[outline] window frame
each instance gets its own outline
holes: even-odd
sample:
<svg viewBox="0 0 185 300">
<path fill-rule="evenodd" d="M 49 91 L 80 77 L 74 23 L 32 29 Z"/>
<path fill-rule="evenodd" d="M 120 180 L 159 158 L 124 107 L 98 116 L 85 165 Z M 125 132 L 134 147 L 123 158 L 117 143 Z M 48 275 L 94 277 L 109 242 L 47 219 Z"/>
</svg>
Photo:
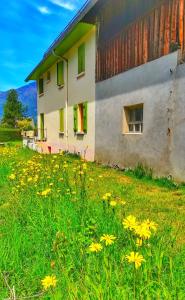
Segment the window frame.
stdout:
<svg viewBox="0 0 185 300">
<path fill-rule="evenodd" d="M 78 120 L 77 125 L 77 132 L 80 133 L 84 133 L 84 110 L 83 103 L 79 103 L 78 105 L 77 114 L 78 114 L 77 119 Z"/>
<path fill-rule="evenodd" d="M 139 134 L 143 134 L 144 126 L 144 104 L 142 103 L 134 105 L 126 106 L 125 106 L 123 110 L 124 117 L 123 124 L 123 134 L 132 134 L 130 135 Z M 140 120 L 130 120 L 130 112 L 133 111 L 139 110 L 142 109 L 142 119 Z M 138 126 L 139 124 L 139 130 L 136 130 L 136 126 Z M 133 126 L 133 130 L 128 129 L 130 128 L 128 127 Z"/>
<path fill-rule="evenodd" d="M 45 140 L 45 114 L 44 113 L 40 113 L 40 140 L 43 141 Z"/>
<path fill-rule="evenodd" d="M 38 87 L 38 92 L 39 96 L 45 95 L 44 94 L 44 79 L 43 78 L 39 78 Z M 42 81 L 42 85 L 41 87 L 41 83 Z"/>
<path fill-rule="evenodd" d="M 86 50 L 85 43 L 82 43 L 78 48 L 78 76 L 76 77 L 80 78 L 80 77 L 85 74 L 86 64 Z"/>
<path fill-rule="evenodd" d="M 51 80 L 51 74 L 50 69 L 48 72 L 47 70 L 46 77 L 46 81 L 48 84 Z M 49 76 L 48 77 L 48 75 L 49 75 Z"/>
<path fill-rule="evenodd" d="M 58 62 L 57 63 L 57 86 L 60 88 L 64 86 L 64 61 L 62 60 Z M 60 66 L 62 66 L 61 73 L 62 73 L 61 76 L 61 80 L 59 77 L 59 72 Z"/>
<path fill-rule="evenodd" d="M 65 128 L 65 110 L 63 107 L 59 109 L 59 132 L 60 134 L 64 134 Z"/>
<path fill-rule="evenodd" d="M 76 135 L 83 135 L 87 134 L 88 128 L 88 102 L 86 101 L 84 102 L 79 103 L 73 106 L 75 107 L 73 109 L 74 113 L 74 131 Z"/>
</svg>

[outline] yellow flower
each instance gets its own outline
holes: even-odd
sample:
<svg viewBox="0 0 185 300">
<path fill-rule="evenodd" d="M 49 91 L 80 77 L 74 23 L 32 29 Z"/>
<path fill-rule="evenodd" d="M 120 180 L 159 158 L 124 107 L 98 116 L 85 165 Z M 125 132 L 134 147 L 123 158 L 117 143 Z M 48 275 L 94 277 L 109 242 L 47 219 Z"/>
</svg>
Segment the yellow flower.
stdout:
<svg viewBox="0 0 185 300">
<path fill-rule="evenodd" d="M 119 203 L 124 206 L 126 203 L 127 202 L 123 200 Z"/>
<path fill-rule="evenodd" d="M 128 217 L 124 219 L 122 223 L 125 229 L 131 229 L 129 230 L 135 229 L 135 228 L 138 224 L 136 220 L 136 217 L 135 217 L 131 215 L 129 216 Z"/>
<path fill-rule="evenodd" d="M 99 243 L 92 243 L 89 247 L 89 251 L 92 252 L 100 252 L 103 248 L 101 244 Z"/>
<path fill-rule="evenodd" d="M 110 202 L 110 206 L 115 207 L 117 204 L 117 202 L 113 200 L 111 201 Z"/>
<path fill-rule="evenodd" d="M 46 189 L 46 190 L 41 192 L 42 197 L 43 196 L 47 196 L 51 191 L 51 189 Z"/>
<path fill-rule="evenodd" d="M 57 279 L 56 281 L 56 276 L 52 276 L 54 275 L 50 276 L 46 276 L 43 280 L 41 280 L 42 285 L 44 289 L 45 290 L 46 290 L 51 287 L 56 287 Z"/>
<path fill-rule="evenodd" d="M 137 238 L 136 242 L 136 246 L 139 247 L 141 247 L 143 243 L 143 240 L 138 238 Z"/>
<path fill-rule="evenodd" d="M 104 200 L 110 200 L 110 199 L 112 195 L 111 193 L 107 193 L 101 198 Z"/>
<path fill-rule="evenodd" d="M 11 174 L 9 177 L 9 179 L 14 180 L 16 178 L 15 174 Z"/>
<path fill-rule="evenodd" d="M 151 235 L 151 231 L 149 229 L 146 225 L 142 223 L 142 224 L 135 226 L 134 230 L 135 230 L 136 235 L 137 235 L 142 239 L 149 239 Z"/>
<path fill-rule="evenodd" d="M 83 170 L 87 170 L 87 164 L 85 162 L 83 165 Z"/>
<path fill-rule="evenodd" d="M 100 239 L 100 241 L 104 241 L 106 245 L 107 246 L 113 244 L 116 238 L 116 237 L 112 235 L 108 235 L 104 234 Z"/>
<path fill-rule="evenodd" d="M 138 252 L 134 253 L 136 252 L 131 252 L 130 255 L 127 255 L 126 258 L 127 259 L 129 263 L 133 263 L 135 264 L 135 268 L 137 269 L 141 266 L 142 262 L 143 262 L 145 261 L 142 255 L 141 256 Z"/>
<path fill-rule="evenodd" d="M 28 182 L 31 182 L 32 181 L 32 177 L 29 177 L 28 180 Z"/>
<path fill-rule="evenodd" d="M 153 230 L 155 233 L 157 230 L 157 226 L 158 226 L 155 222 L 151 221 L 149 219 L 145 220 L 142 224 L 147 227 L 148 227 L 149 230 Z"/>
</svg>

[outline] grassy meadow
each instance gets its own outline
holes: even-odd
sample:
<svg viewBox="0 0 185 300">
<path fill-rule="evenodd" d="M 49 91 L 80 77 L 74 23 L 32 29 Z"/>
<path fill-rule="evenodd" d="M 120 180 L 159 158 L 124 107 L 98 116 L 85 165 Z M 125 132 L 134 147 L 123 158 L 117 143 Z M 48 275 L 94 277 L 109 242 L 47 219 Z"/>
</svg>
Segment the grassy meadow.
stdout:
<svg viewBox="0 0 185 300">
<path fill-rule="evenodd" d="M 112 169 L 83 161 L 77 157 L 65 154 L 55 155 L 42 155 L 23 148 L 17 145 L 0 148 L 0 299 L 29 299 L 78 300 L 151 299 L 177 299 L 181 300 L 185 299 L 185 187 L 174 183 L 166 179 L 153 180 L 143 176 L 139 180 L 136 172 L 126 172 Z"/>
</svg>

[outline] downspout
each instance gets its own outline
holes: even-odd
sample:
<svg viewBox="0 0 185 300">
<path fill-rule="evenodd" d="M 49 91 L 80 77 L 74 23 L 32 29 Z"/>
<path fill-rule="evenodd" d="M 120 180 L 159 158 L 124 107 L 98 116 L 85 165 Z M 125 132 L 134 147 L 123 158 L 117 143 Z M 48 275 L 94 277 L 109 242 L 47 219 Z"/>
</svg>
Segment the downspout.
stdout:
<svg viewBox="0 0 185 300">
<path fill-rule="evenodd" d="M 65 104 L 66 112 L 66 119 L 65 117 L 66 123 L 66 130 L 67 146 L 67 150 L 69 150 L 68 137 L 68 109 L 69 93 L 69 81 L 68 83 L 69 75 L 69 63 L 68 59 L 62 56 L 56 54 L 54 49 L 52 49 L 52 52 L 53 56 L 57 57 L 57 58 L 61 59 L 66 62 L 67 72 L 67 83 L 66 87 L 67 91 L 65 92 L 67 92 Z"/>
</svg>

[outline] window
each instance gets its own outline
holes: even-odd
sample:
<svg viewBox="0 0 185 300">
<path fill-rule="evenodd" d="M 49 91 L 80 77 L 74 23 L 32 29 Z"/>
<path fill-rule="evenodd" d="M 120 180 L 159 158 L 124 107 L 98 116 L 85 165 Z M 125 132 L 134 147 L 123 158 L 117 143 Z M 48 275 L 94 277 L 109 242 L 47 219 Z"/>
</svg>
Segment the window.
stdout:
<svg viewBox="0 0 185 300">
<path fill-rule="evenodd" d="M 39 81 L 39 86 L 38 87 L 39 91 L 39 95 L 42 95 L 44 92 L 44 85 L 43 78 L 40 78 Z"/>
<path fill-rule="evenodd" d="M 64 108 L 63 108 L 59 110 L 59 114 L 60 124 L 60 128 L 59 129 L 60 133 L 64 133 Z"/>
<path fill-rule="evenodd" d="M 74 131 L 77 133 L 87 133 L 87 102 L 86 102 L 74 106 Z"/>
<path fill-rule="evenodd" d="M 85 44 L 82 44 L 78 49 L 78 74 L 80 74 L 84 72 L 85 72 Z"/>
<path fill-rule="evenodd" d="M 45 132 L 44 127 L 44 115 L 42 112 L 40 115 L 40 139 L 43 140 L 44 140 L 45 136 L 45 133 L 44 130 Z"/>
<path fill-rule="evenodd" d="M 48 83 L 51 79 L 51 74 L 49 70 L 47 73 L 47 81 Z"/>
<path fill-rule="evenodd" d="M 142 133 L 143 131 L 143 104 L 139 104 L 141 105 L 138 105 L 127 107 L 124 108 L 124 116 L 125 114 L 124 123 L 124 132 L 127 133 Z"/>
<path fill-rule="evenodd" d="M 63 86 L 64 84 L 64 63 L 65 62 L 61 61 L 57 63 L 57 85 L 59 86 Z"/>
</svg>

